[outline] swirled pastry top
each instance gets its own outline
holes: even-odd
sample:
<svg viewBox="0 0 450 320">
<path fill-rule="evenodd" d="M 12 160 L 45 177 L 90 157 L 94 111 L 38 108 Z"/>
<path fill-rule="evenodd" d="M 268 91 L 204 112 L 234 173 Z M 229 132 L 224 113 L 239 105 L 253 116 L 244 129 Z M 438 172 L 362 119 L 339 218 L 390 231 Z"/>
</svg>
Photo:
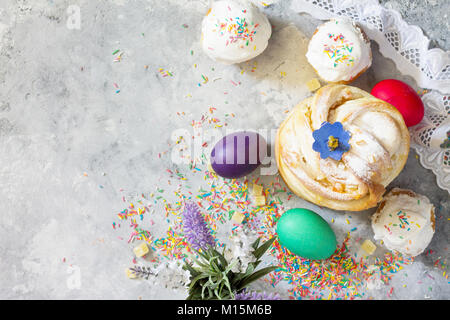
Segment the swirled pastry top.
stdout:
<svg viewBox="0 0 450 320">
<path fill-rule="evenodd" d="M 372 58 L 370 42 L 360 28 L 351 21 L 340 19 L 333 19 L 319 26 L 309 43 L 306 55 L 307 59 L 322 79 L 328 82 L 338 82 L 342 81 L 347 82 L 355 78 L 372 64 Z"/>
<path fill-rule="evenodd" d="M 266 16 L 252 3 L 242 0 L 237 0 L 233 1 L 217 1 L 213 3 L 202 23 L 202 48 L 207 55 L 214 60 L 227 64 L 239 63 L 256 57 L 266 49 L 271 33 L 271 26 Z"/>
<path fill-rule="evenodd" d="M 400 173 L 407 159 L 409 151 L 409 133 L 401 115 L 394 107 L 362 90 L 351 86 L 332 84 L 320 89 L 311 97 L 304 100 L 289 114 L 278 130 L 275 150 L 277 162 L 280 173 L 287 184 L 296 194 L 314 203 L 338 210 L 348 210 L 359 211 L 375 206 L 381 199 L 387 185 Z M 314 141 L 312 132 L 320 128 L 325 121 L 332 123 L 341 122 L 345 130 L 350 133 L 350 150 L 344 153 L 340 161 L 329 158 L 323 159 L 312 148 Z"/>
<path fill-rule="evenodd" d="M 375 234 L 374 238 L 377 240 L 383 240 L 384 245 L 390 250 L 394 250 L 409 255 L 414 256 L 418 255 L 424 251 L 431 241 L 435 230 L 435 224 L 434 207 L 426 196 L 417 194 L 410 190 L 395 188 L 386 195 L 378 208 L 376 213 L 372 216 L 372 227 Z"/>
</svg>

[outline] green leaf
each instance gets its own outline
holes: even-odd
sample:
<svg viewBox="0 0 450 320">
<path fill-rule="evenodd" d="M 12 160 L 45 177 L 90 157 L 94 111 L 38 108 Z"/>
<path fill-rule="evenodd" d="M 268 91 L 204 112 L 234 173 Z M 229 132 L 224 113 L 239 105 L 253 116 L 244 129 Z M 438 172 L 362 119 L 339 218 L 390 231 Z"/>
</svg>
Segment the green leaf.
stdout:
<svg viewBox="0 0 450 320">
<path fill-rule="evenodd" d="M 264 243 L 258 248 L 253 252 L 253 255 L 258 259 L 260 259 L 264 254 L 270 247 L 275 240 L 276 238 L 276 236 L 275 236 L 268 240 Z"/>
<path fill-rule="evenodd" d="M 190 291 L 189 295 L 187 299 L 188 300 L 200 300 L 201 298 L 201 293 L 200 295 L 201 289 L 202 287 L 200 286 L 194 290 Z"/>
<path fill-rule="evenodd" d="M 255 269 L 249 266 L 251 265 L 249 265 L 246 270 L 246 272 L 242 272 L 235 274 L 235 276 L 233 279 L 233 287 L 234 287 L 241 281 L 246 278 L 250 276 L 254 270 Z"/>
<path fill-rule="evenodd" d="M 202 299 L 206 299 L 205 298 L 204 292 L 206 288 L 208 291 L 208 295 L 207 299 L 212 299 L 214 295 L 213 296 L 213 292 L 212 292 L 210 287 L 206 284 L 208 284 L 208 281 L 202 288 L 202 290 L 201 295 Z"/>
<path fill-rule="evenodd" d="M 209 285 L 209 288 L 213 289 L 212 290 L 218 287 L 220 283 L 220 279 L 213 279 L 213 276 L 210 276 L 208 281 Z"/>
<path fill-rule="evenodd" d="M 199 266 L 205 269 L 205 268 L 208 269 L 209 267 L 209 265 L 205 263 L 201 262 L 201 261 L 194 257 L 192 257 L 193 262 L 194 262 Z"/>
<path fill-rule="evenodd" d="M 242 280 L 243 281 L 239 284 L 239 288 L 237 288 L 237 290 L 241 290 L 247 286 L 254 281 L 268 274 L 278 268 L 278 266 L 271 266 L 264 268 L 257 271 L 248 277 Z"/>
<path fill-rule="evenodd" d="M 224 297 L 222 298 L 227 298 L 229 294 L 234 300 L 234 295 L 230 284 L 229 281 L 230 280 L 226 277 L 225 276 L 224 281 L 226 286 L 228 290 L 228 294 Z"/>
<path fill-rule="evenodd" d="M 214 249 L 212 249 L 212 251 L 218 258 L 220 262 L 224 269 L 225 268 L 228 266 L 228 262 L 227 261 L 224 257 L 222 253 L 221 255 L 219 252 Z"/>
<path fill-rule="evenodd" d="M 254 271 L 261 262 L 261 260 L 258 260 L 254 262 L 249 263 L 253 266 L 253 269 Z"/>
<path fill-rule="evenodd" d="M 191 274 L 192 277 L 195 277 L 199 275 L 201 273 L 199 272 L 193 268 L 190 264 L 186 263 L 185 264 L 183 267 L 184 270 L 188 270 Z"/>
<path fill-rule="evenodd" d="M 198 251 L 198 254 L 206 260 L 208 261 L 210 257 L 209 256 L 207 253 L 207 251 L 203 252 Z"/>
<path fill-rule="evenodd" d="M 210 270 L 216 273 L 220 273 L 221 271 L 219 267 L 215 262 L 214 260 L 217 260 L 213 258 L 213 259 L 210 260 L 210 268 L 211 266 Z"/>
<path fill-rule="evenodd" d="M 252 245 L 253 249 L 256 250 L 258 248 L 261 238 L 258 237 L 254 242 Z"/>
<path fill-rule="evenodd" d="M 225 284 L 225 281 L 221 281 L 221 282 L 217 288 L 216 293 L 217 296 L 222 297 L 222 291 Z"/>
<path fill-rule="evenodd" d="M 243 274 L 242 278 L 245 278 L 251 275 L 254 271 L 255 270 L 252 264 L 249 264 L 247 267 L 246 271 Z"/>
<path fill-rule="evenodd" d="M 193 278 L 189 286 L 189 290 L 195 285 L 197 281 L 201 279 L 206 278 L 209 276 L 205 274 L 201 274 Z"/>
<path fill-rule="evenodd" d="M 244 278 L 244 274 L 242 273 L 236 273 L 238 274 L 234 274 L 234 278 L 233 276 L 230 282 L 230 283 L 232 287 L 236 287 L 239 282 Z"/>
</svg>

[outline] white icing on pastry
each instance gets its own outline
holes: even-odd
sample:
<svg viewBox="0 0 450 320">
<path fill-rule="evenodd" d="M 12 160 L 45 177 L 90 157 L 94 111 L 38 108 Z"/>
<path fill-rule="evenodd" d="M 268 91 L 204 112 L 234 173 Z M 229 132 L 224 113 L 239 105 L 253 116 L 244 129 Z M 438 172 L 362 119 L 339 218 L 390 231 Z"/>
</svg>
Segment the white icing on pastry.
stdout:
<svg viewBox="0 0 450 320">
<path fill-rule="evenodd" d="M 384 244 L 389 250 L 394 250 L 412 256 L 416 256 L 423 252 L 430 243 L 434 233 L 434 207 L 426 196 L 416 194 L 409 190 L 394 188 L 384 199 L 376 213 L 372 217 L 372 227 L 375 234 L 374 238 L 377 240 L 382 240 Z"/>
<path fill-rule="evenodd" d="M 266 49 L 271 33 L 271 26 L 266 16 L 253 4 L 244 0 L 237 0 L 233 1 L 218 1 L 213 3 L 210 10 L 203 20 L 202 25 L 202 47 L 206 54 L 214 60 L 227 64 L 231 64 L 238 63 L 249 60 L 259 55 Z"/>
<path fill-rule="evenodd" d="M 328 82 L 351 81 L 356 77 L 364 70 L 370 67 L 372 59 L 370 44 L 369 40 L 365 38 L 361 30 L 351 21 L 340 19 L 333 19 L 319 26 L 316 32 L 311 39 L 306 56 L 309 62 L 317 72 L 322 79 Z"/>
</svg>

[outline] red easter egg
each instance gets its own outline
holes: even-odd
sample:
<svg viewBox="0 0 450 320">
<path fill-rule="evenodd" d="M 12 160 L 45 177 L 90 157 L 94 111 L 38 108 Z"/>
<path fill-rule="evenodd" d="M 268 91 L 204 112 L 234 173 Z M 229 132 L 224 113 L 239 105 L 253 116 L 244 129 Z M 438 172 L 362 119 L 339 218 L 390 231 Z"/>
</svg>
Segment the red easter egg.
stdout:
<svg viewBox="0 0 450 320">
<path fill-rule="evenodd" d="M 379 82 L 374 87 L 371 92 L 372 95 L 391 104 L 396 107 L 403 117 L 407 127 L 410 127 L 420 123 L 424 115 L 424 106 L 422 101 L 418 94 L 408 85 L 401 81 L 393 79 L 388 79 Z"/>
</svg>

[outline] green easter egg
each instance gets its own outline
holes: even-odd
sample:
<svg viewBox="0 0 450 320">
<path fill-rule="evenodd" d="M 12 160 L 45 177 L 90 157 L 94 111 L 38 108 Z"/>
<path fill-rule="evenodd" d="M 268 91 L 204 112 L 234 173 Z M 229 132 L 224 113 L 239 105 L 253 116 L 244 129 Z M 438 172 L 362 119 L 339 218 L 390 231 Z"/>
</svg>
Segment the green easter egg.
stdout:
<svg viewBox="0 0 450 320">
<path fill-rule="evenodd" d="M 314 260 L 325 259 L 329 257 L 335 252 L 337 244 L 335 235 L 333 231 L 326 221 L 320 216 L 311 210 L 299 208 L 289 210 L 282 215 L 277 224 L 276 231 L 279 237 L 280 244 L 285 247 L 293 253 L 304 258 Z"/>
</svg>

